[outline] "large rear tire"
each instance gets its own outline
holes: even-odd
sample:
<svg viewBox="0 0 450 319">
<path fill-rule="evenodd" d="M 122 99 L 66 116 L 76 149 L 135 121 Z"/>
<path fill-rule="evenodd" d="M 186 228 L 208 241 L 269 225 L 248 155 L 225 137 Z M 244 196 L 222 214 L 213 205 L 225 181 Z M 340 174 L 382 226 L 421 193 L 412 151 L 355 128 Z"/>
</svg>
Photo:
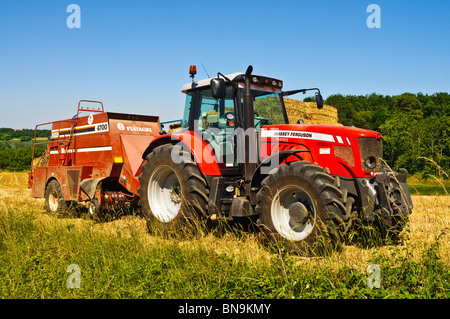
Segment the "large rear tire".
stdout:
<svg viewBox="0 0 450 319">
<path fill-rule="evenodd" d="M 162 226 L 163 230 L 165 231 L 178 227 L 180 223 L 185 224 L 189 221 L 195 222 L 206 217 L 209 190 L 206 182 L 197 165 L 191 158 L 190 154 L 177 145 L 166 144 L 156 148 L 147 156 L 146 161 L 142 167 L 142 173 L 139 177 L 140 185 L 138 192 L 140 196 L 139 204 L 147 221 L 149 229 L 157 225 Z"/>
<path fill-rule="evenodd" d="M 323 255 L 339 248 L 342 242 L 340 232 L 345 229 L 353 201 L 353 199 L 347 197 L 347 192 L 341 190 L 339 180 L 330 175 L 322 168 L 305 161 L 282 164 L 262 181 L 262 186 L 257 195 L 257 205 L 255 209 L 260 215 L 258 222 L 269 239 L 274 242 L 286 242 L 288 249 Z"/>
</svg>

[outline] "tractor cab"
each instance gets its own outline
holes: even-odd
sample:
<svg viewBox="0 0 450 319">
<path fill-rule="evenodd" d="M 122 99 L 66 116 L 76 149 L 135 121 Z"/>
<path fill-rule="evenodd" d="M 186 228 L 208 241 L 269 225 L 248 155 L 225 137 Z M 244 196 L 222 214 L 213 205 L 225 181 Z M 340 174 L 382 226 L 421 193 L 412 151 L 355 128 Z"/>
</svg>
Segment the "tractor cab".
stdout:
<svg viewBox="0 0 450 319">
<path fill-rule="evenodd" d="M 211 86 L 211 81 L 216 77 L 185 84 L 181 91 L 186 94 L 186 103 L 182 126 L 185 128 L 202 132 L 211 127 L 223 129 L 231 127 L 242 126 L 243 120 L 243 109 L 244 103 L 243 99 L 245 86 L 244 77 L 245 73 L 233 73 L 223 77 L 231 82 L 224 82 L 224 94 L 220 97 L 214 96 Z M 280 97 L 282 85 L 282 81 L 265 77 L 253 75 L 253 80 L 251 86 L 251 93 L 253 100 L 253 124 L 257 132 L 263 125 L 280 124 L 287 124 L 288 122 L 286 113 Z M 194 125 L 194 121 L 197 121 L 197 126 Z"/>
<path fill-rule="evenodd" d="M 288 118 L 285 107 L 283 97 L 309 90 L 319 90 L 318 98 L 322 99 L 319 89 L 306 89 L 282 92 L 283 83 L 281 80 L 264 76 L 251 74 L 251 69 L 248 74 L 239 72 L 226 75 L 218 73 L 217 77 L 194 81 L 195 71 L 195 66 L 191 66 L 190 71 L 192 82 L 184 85 L 182 91 L 186 96 L 185 110 L 182 122 L 182 129 L 194 132 L 213 148 L 217 162 L 223 174 L 236 174 L 236 167 L 246 171 L 247 180 L 254 173 L 256 167 L 264 157 L 261 153 L 260 146 L 260 134 L 263 126 L 289 124 Z M 318 101 L 319 108 L 324 104 Z"/>
<path fill-rule="evenodd" d="M 247 162 L 254 164 L 259 162 L 257 142 L 257 136 L 263 126 L 278 124 L 287 124 L 288 120 L 281 95 L 282 81 L 271 78 L 253 75 L 250 86 L 251 103 L 246 103 L 244 98 L 245 92 L 245 73 L 233 73 L 226 75 L 219 74 L 217 78 L 211 78 L 186 84 L 182 87 L 182 92 L 186 94 L 185 110 L 182 124 L 182 128 L 194 132 L 212 147 L 221 171 L 225 174 L 229 173 L 236 174 L 236 169 L 241 170 L 245 168 L 243 164 Z M 245 143 L 245 136 L 252 140 L 247 149 Z M 248 160 L 245 159 L 245 150 L 252 153 Z"/>
</svg>

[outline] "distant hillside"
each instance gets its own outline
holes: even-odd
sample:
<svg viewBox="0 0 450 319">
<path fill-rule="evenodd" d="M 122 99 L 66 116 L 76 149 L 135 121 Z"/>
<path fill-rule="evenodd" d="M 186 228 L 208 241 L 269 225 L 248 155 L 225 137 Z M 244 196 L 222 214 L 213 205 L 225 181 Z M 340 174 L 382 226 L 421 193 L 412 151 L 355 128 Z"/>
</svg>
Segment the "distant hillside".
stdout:
<svg viewBox="0 0 450 319">
<path fill-rule="evenodd" d="M 22 141 L 30 141 L 34 136 L 35 130 L 33 129 L 27 129 L 17 130 L 10 128 L 0 128 L 0 141 L 8 141 L 14 139 L 18 139 Z M 38 138 L 39 137 L 45 137 L 49 138 L 52 131 L 48 130 L 37 130 L 36 134 Z"/>
</svg>

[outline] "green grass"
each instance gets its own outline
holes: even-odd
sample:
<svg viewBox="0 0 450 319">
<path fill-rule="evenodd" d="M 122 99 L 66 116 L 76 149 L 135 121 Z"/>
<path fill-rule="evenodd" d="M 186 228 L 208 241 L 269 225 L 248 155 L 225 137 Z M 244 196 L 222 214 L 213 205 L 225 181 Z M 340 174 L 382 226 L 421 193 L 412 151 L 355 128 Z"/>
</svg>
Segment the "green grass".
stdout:
<svg viewBox="0 0 450 319">
<path fill-rule="evenodd" d="M 283 246 L 263 246 L 255 244 L 256 238 L 254 234 L 240 233 L 215 234 L 179 235 L 171 239 L 149 234 L 143 230 L 143 222 L 139 217 L 127 216 L 118 221 L 97 223 L 91 220 L 75 219 L 61 219 L 50 217 L 32 205 L 13 206 L 4 201 L 0 208 L 0 298 L 450 298 L 450 275 L 448 266 L 442 262 L 439 250 L 442 238 L 438 236 L 433 242 L 420 248 L 411 246 L 393 246 L 382 252 L 374 251 L 367 260 L 361 260 L 365 267 L 373 262 L 381 267 L 381 289 L 371 289 L 366 286 L 367 275 L 364 270 L 346 266 L 334 267 L 326 258 L 321 260 L 321 267 L 311 266 L 310 261 L 289 253 Z M 65 271 L 69 264 L 77 264 L 81 270 L 81 288 L 69 289 L 65 283 L 70 274 Z M 233 253 L 220 245 L 235 247 L 242 246 L 246 250 Z"/>
<path fill-rule="evenodd" d="M 409 190 L 411 195 L 433 196 L 437 196 L 448 195 L 450 188 L 450 181 L 448 178 L 444 179 L 445 175 L 438 178 L 432 175 L 426 174 L 424 177 L 419 174 L 414 175 L 409 176 L 407 181 Z"/>
<path fill-rule="evenodd" d="M 432 195 L 437 196 L 448 195 L 448 193 L 447 189 L 439 185 L 424 185 L 418 184 L 416 185 L 412 184 L 408 184 L 408 187 L 411 195 L 418 195 L 427 196 Z"/>
</svg>

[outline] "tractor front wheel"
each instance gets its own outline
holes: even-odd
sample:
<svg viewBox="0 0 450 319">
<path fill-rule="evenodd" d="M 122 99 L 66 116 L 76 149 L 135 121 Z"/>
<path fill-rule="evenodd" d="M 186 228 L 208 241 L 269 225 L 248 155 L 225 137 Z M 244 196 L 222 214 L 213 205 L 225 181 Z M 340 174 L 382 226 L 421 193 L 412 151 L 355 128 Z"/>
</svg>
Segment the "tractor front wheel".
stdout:
<svg viewBox="0 0 450 319">
<path fill-rule="evenodd" d="M 378 228 L 383 241 L 391 241 L 396 244 L 400 244 L 402 240 L 401 234 L 408 221 L 413 208 L 409 192 L 405 187 L 408 186 L 402 186 L 394 175 L 390 174 L 386 184 L 384 185 L 386 194 L 389 201 L 390 210 L 378 204 L 374 212 L 376 217 L 374 225 Z M 380 202 L 378 198 L 378 202 Z"/>
</svg>

